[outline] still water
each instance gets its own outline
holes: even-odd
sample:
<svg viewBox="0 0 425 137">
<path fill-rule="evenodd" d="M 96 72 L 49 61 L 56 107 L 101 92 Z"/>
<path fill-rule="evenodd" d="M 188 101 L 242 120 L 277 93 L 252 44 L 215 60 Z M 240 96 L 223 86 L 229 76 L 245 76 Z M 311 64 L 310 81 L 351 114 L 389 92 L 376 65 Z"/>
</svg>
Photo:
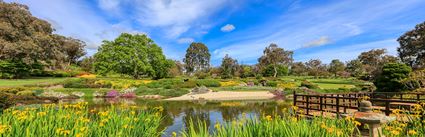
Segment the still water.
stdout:
<svg viewBox="0 0 425 137">
<path fill-rule="evenodd" d="M 194 121 L 201 120 L 206 122 L 210 126 L 209 129 L 213 127 L 216 122 L 228 122 L 239 119 L 243 115 L 254 118 L 266 115 L 271 115 L 276 113 L 280 113 L 283 108 L 289 108 L 290 102 L 284 101 L 269 100 L 253 101 L 161 101 L 137 99 L 130 99 L 116 98 L 112 99 L 108 98 L 93 98 L 89 99 L 67 100 L 63 102 L 77 102 L 84 101 L 89 102 L 89 108 L 100 108 L 110 106 L 110 104 L 121 104 L 123 103 L 131 105 L 154 107 L 162 106 L 164 108 L 163 115 L 164 119 L 162 120 L 161 127 L 164 131 L 164 137 L 171 136 L 172 132 L 178 133 L 185 130 L 187 124 L 191 119 Z"/>
</svg>

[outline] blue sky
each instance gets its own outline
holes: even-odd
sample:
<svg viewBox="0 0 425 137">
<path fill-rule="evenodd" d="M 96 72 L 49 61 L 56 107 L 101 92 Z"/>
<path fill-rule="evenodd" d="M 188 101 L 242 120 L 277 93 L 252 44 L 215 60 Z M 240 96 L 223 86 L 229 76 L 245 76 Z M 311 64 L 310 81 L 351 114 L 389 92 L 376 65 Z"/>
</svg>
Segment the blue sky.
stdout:
<svg viewBox="0 0 425 137">
<path fill-rule="evenodd" d="M 413 29 L 415 25 L 425 21 L 425 0 L 419 0 L 274 0 L 125 0 L 5 0 L 8 2 L 12 1 L 27 4 L 34 16 L 44 19 L 50 22 L 56 30 L 56 33 L 77 38 L 85 41 L 88 45 L 86 49 L 90 55 L 96 52 L 102 40 L 114 40 L 121 32 L 146 34 L 162 47 L 167 57 L 171 59 L 182 60 L 186 49 L 192 41 L 205 43 L 209 48 L 212 56 L 211 61 L 214 66 L 219 65 L 223 56 L 228 54 L 243 64 L 255 64 L 262 54 L 262 50 L 271 43 L 275 43 L 287 50 L 294 50 L 294 60 L 299 61 L 307 61 L 311 59 L 321 59 L 325 64 L 336 58 L 346 61 L 357 57 L 360 52 L 378 48 L 386 48 L 389 54 L 396 55 L 396 49 L 398 45 L 396 39 L 406 31 Z"/>
</svg>

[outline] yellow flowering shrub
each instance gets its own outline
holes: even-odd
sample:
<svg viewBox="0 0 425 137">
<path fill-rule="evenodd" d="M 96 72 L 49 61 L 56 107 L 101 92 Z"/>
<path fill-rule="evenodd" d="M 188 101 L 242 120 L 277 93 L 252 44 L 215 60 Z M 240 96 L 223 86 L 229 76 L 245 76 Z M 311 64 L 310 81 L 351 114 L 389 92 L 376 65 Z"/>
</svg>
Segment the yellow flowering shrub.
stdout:
<svg viewBox="0 0 425 137">
<path fill-rule="evenodd" d="M 221 81 L 220 83 L 221 87 L 225 87 L 238 86 L 242 83 L 241 82 L 235 81 L 231 81 L 233 80 L 229 81 Z"/>
</svg>

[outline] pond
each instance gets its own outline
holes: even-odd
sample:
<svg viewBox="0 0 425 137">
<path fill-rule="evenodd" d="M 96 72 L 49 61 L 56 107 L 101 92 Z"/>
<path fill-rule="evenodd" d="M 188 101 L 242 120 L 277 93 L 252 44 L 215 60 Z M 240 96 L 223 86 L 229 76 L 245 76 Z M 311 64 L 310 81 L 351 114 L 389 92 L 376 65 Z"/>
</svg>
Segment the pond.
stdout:
<svg viewBox="0 0 425 137">
<path fill-rule="evenodd" d="M 160 106 L 164 108 L 163 115 L 164 118 L 161 124 L 161 129 L 165 129 L 163 137 L 171 136 L 172 132 L 178 133 L 186 128 L 187 123 L 192 119 L 194 121 L 201 120 L 206 122 L 211 127 L 208 129 L 213 129 L 215 122 L 227 122 L 241 118 L 244 115 L 249 118 L 260 117 L 264 115 L 272 115 L 276 113 L 281 113 L 282 109 L 289 107 L 291 103 L 287 101 L 266 100 L 238 101 L 160 101 L 139 99 L 109 98 L 85 98 L 87 99 L 67 100 L 60 101 L 66 103 L 86 101 L 84 102 L 89 102 L 90 109 L 95 108 L 100 109 L 104 107 L 110 106 L 110 104 L 125 104 L 150 107 L 156 107 Z"/>
</svg>

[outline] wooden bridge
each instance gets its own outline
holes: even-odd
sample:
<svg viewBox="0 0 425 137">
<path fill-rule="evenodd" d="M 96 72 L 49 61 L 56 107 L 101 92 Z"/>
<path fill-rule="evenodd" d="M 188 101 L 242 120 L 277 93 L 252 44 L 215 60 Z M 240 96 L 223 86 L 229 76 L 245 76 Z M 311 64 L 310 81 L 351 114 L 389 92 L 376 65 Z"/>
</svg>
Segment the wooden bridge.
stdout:
<svg viewBox="0 0 425 137">
<path fill-rule="evenodd" d="M 293 98 L 293 105 L 298 107 L 302 111 L 297 113 L 303 113 L 304 115 L 313 116 L 325 115 L 326 116 L 331 115 L 338 116 L 341 114 L 345 114 L 354 112 L 358 110 L 359 101 L 362 99 L 366 99 L 372 102 L 374 110 L 383 112 L 387 115 L 391 114 L 393 109 L 404 109 L 409 111 L 412 105 L 425 101 L 425 93 L 413 92 L 400 92 L 396 93 L 390 92 L 375 92 L 353 93 L 327 94 L 298 94 L 294 91 Z"/>
</svg>

